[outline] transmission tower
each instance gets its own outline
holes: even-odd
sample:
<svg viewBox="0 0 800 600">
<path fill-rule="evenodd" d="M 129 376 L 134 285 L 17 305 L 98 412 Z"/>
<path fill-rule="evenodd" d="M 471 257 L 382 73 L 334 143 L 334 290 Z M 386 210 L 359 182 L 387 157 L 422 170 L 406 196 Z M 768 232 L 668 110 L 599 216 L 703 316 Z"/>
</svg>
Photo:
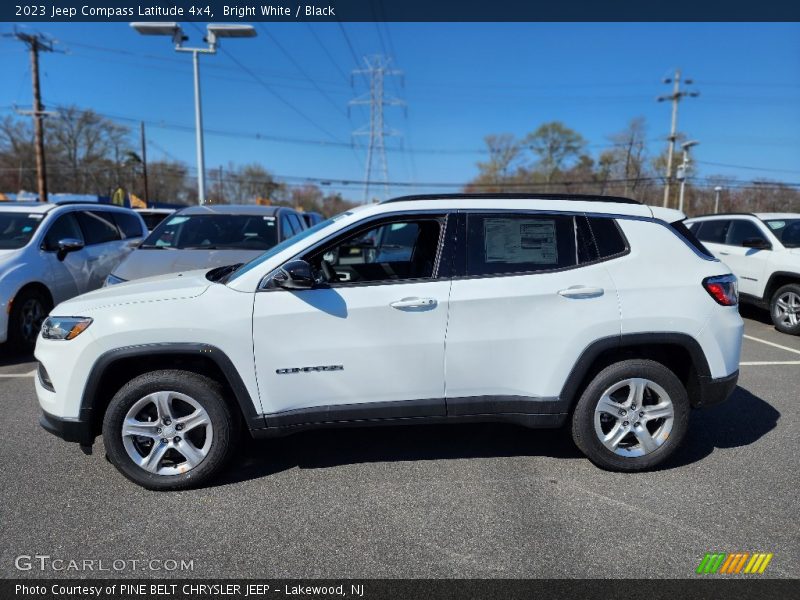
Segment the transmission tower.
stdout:
<svg viewBox="0 0 800 600">
<path fill-rule="evenodd" d="M 385 148 L 385 137 L 398 137 L 402 134 L 395 130 L 386 128 L 384 120 L 384 106 L 406 106 L 405 101 L 386 95 L 384 88 L 384 77 L 389 76 L 402 76 L 402 71 L 390 68 L 391 59 L 381 55 L 364 56 L 365 68 L 352 71 L 353 76 L 364 75 L 369 84 L 369 91 L 361 96 L 350 101 L 348 105 L 369 105 L 369 123 L 352 132 L 354 136 L 369 136 L 369 141 L 365 169 L 364 202 L 368 202 L 370 198 L 370 187 L 376 179 L 373 172 L 373 161 L 377 159 L 380 169 L 380 180 L 384 188 L 385 197 L 389 196 L 389 187 L 388 166 Z"/>
</svg>

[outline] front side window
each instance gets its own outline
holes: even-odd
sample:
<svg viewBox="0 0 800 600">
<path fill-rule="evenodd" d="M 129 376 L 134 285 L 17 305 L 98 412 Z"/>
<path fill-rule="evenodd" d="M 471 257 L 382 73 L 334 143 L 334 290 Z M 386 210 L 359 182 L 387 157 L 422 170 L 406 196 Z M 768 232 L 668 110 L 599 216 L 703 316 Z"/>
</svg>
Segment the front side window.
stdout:
<svg viewBox="0 0 800 600">
<path fill-rule="evenodd" d="M 112 215 L 111 211 L 81 211 L 76 214 L 83 232 L 86 244 L 88 245 L 104 243 L 120 239 L 120 234 Z"/>
<path fill-rule="evenodd" d="M 784 246 L 788 248 L 800 248 L 800 219 L 772 219 L 765 222 L 775 236 L 779 239 Z"/>
<path fill-rule="evenodd" d="M 727 242 L 728 245 L 741 246 L 745 240 L 754 239 L 760 239 L 766 241 L 766 238 L 756 224 L 746 220 L 738 219 L 732 221 L 729 230 Z"/>
<path fill-rule="evenodd" d="M 322 269 L 322 262 L 326 261 L 335 274 L 337 283 L 361 283 L 418 279 L 428 279 L 433 277 L 444 220 L 435 218 L 423 218 L 384 223 L 348 236 L 310 255 L 307 259 L 316 270 Z"/>
<path fill-rule="evenodd" d="M 575 217 L 564 215 L 539 215 L 469 214 L 467 218 L 467 254 L 466 275 L 477 276 L 524 273 L 553 270 L 578 266 L 579 260 L 576 233 Z"/>
<path fill-rule="evenodd" d="M 45 237 L 44 244 L 45 250 L 52 251 L 58 250 L 60 240 L 68 239 L 75 239 L 83 241 L 83 236 L 80 228 L 74 213 L 66 213 L 56 218 L 55 222 L 51 225 Z"/>
<path fill-rule="evenodd" d="M 179 214 L 166 218 L 147 238 L 140 248 L 211 249 L 265 250 L 277 245 L 277 225 L 274 217 L 261 215 L 235 215 L 215 214 L 185 215 Z"/>
<path fill-rule="evenodd" d="M 31 214 L 20 212 L 0 212 L 0 249 L 16 249 L 21 248 L 28 243 L 41 222 L 43 214 Z"/>
</svg>

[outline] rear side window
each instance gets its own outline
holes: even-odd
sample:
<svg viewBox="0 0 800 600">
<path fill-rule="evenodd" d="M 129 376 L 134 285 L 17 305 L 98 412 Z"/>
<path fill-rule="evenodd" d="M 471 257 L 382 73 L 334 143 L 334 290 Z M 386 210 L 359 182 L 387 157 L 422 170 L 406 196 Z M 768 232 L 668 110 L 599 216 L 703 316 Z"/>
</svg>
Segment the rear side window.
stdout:
<svg viewBox="0 0 800 600">
<path fill-rule="evenodd" d="M 83 211 L 76 214 L 84 234 L 85 243 L 88 245 L 97 244 L 119 240 L 120 234 L 114 221 L 111 211 Z"/>
<path fill-rule="evenodd" d="M 575 217 L 563 215 L 537 215 L 469 214 L 467 220 L 467 275 L 474 276 L 522 273 L 553 270 L 571 267 L 578 265 Z"/>
<path fill-rule="evenodd" d="M 293 236 L 298 233 L 294 226 L 293 222 L 290 222 L 288 214 L 284 213 L 281 218 L 281 234 L 283 239 L 287 239 Z"/>
<path fill-rule="evenodd" d="M 670 226 L 677 235 L 682 238 L 693 247 L 702 255 L 713 260 L 714 257 L 712 253 L 707 249 L 695 235 L 697 228 L 689 229 L 683 221 L 677 221 L 670 224 Z"/>
<path fill-rule="evenodd" d="M 113 212 L 113 217 L 117 225 L 126 238 L 130 238 L 143 237 L 142 228 L 139 220 L 136 215 L 128 213 L 118 212 Z"/>
<path fill-rule="evenodd" d="M 303 221 L 298 214 L 290 214 L 289 217 L 291 223 L 294 229 L 296 234 L 304 230 L 306 227 Z"/>
<path fill-rule="evenodd" d="M 627 249 L 627 243 L 615 220 L 611 218 L 597 217 L 591 217 L 588 219 L 596 243 L 600 258 L 607 258 L 624 253 Z"/>
<path fill-rule="evenodd" d="M 724 244 L 726 239 L 727 232 L 730 224 L 730 220 L 716 220 L 701 221 L 698 228 L 694 231 L 697 238 L 702 242 Z"/>
</svg>

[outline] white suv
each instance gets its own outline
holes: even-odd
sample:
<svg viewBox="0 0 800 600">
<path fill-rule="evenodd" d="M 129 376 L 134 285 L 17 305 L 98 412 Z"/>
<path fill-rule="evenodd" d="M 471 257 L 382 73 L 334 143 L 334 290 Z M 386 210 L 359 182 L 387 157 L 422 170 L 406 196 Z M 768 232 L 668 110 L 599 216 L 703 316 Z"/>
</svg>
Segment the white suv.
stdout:
<svg viewBox="0 0 800 600">
<path fill-rule="evenodd" d="M 78 204 L 24 203 L 0 203 L 0 342 L 8 341 L 13 351 L 29 352 L 33 350 L 42 322 L 51 308 L 64 300 L 100 287 L 112 270 L 146 235 L 147 231 L 141 218 L 131 210 L 116 206 L 88 203 Z"/>
<path fill-rule="evenodd" d="M 771 317 L 777 329 L 787 334 L 800 335 L 800 213 L 746 213 L 742 214 L 717 214 L 687 220 L 686 224 L 712 253 L 727 264 L 739 279 L 741 300 L 770 310 Z"/>
<path fill-rule="evenodd" d="M 500 421 L 532 427 L 558 427 L 569 422 L 575 442 L 592 461 L 605 468 L 635 472 L 661 463 L 683 441 L 691 408 L 723 402 L 736 385 L 743 324 L 737 311 L 736 278 L 692 237 L 676 211 L 648 207 L 627 199 L 556 196 L 454 196 L 410 197 L 362 207 L 319 224 L 282 243 L 247 264 L 145 279 L 99 290 L 57 306 L 45 324 L 35 352 L 40 363 L 36 386 L 45 429 L 87 448 L 101 431 L 109 459 L 127 478 L 150 489 L 176 489 L 199 483 L 219 472 L 241 435 L 274 436 L 324 426 Z"/>
</svg>

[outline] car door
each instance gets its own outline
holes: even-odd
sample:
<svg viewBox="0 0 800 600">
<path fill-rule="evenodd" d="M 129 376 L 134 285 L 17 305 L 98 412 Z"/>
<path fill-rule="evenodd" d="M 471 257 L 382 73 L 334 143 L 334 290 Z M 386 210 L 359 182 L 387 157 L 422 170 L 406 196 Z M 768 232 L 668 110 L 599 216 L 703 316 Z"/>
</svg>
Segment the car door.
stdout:
<svg viewBox="0 0 800 600">
<path fill-rule="evenodd" d="M 83 210 L 76 213 L 86 244 L 88 278 L 86 283 L 87 287 L 79 292 L 83 293 L 101 287 L 108 276 L 121 258 L 121 236 L 110 211 L 98 210 Z"/>
<path fill-rule="evenodd" d="M 76 250 L 62 256 L 58 255 L 58 244 L 60 240 L 69 239 L 77 239 L 85 243 L 82 231 L 74 212 L 67 212 L 56 216 L 47 226 L 42 243 L 42 255 L 47 264 L 47 269 L 50 276 L 48 286 L 53 296 L 54 304 L 58 303 L 82 293 L 89 288 L 89 252 L 85 247 L 80 250 Z"/>
<path fill-rule="evenodd" d="M 598 235 L 593 235 L 588 219 L 581 215 L 503 212 L 497 213 L 470 212 L 465 214 L 463 244 L 457 254 L 463 261 L 456 269 L 451 292 L 449 322 L 446 340 L 446 398 L 448 415 L 512 413 L 542 414 L 566 411 L 557 399 L 569 373 L 584 350 L 595 340 L 620 335 L 620 310 L 616 289 L 597 248 L 600 234 L 616 236 L 616 249 L 605 253 L 608 258 L 629 252 L 619 229 L 611 219 L 598 218 Z"/>
<path fill-rule="evenodd" d="M 444 415 L 444 347 L 450 285 L 449 262 L 441 258 L 447 226 L 447 216 L 422 214 L 373 221 L 340 234 L 302 256 L 317 270 L 325 259 L 336 273 L 336 280 L 318 289 L 295 291 L 274 288 L 256 292 L 254 305 L 253 340 L 258 382 L 268 424 L 288 424 L 308 421 Z M 339 264 L 339 249 L 351 245 L 354 238 L 377 237 L 386 228 L 413 228 L 416 232 L 410 254 L 390 261 L 378 262 L 375 253 L 365 253 L 360 263 Z"/>
<path fill-rule="evenodd" d="M 727 231 L 726 242 L 720 251 L 720 259 L 728 265 L 733 273 L 739 278 L 739 291 L 750 296 L 761 297 L 766 286 L 764 279 L 766 268 L 772 254 L 771 245 L 766 235 L 757 224 L 745 218 L 731 219 L 731 224 Z M 762 240 L 765 245 L 769 244 L 770 248 L 756 248 L 743 245 L 746 240 Z"/>
</svg>

